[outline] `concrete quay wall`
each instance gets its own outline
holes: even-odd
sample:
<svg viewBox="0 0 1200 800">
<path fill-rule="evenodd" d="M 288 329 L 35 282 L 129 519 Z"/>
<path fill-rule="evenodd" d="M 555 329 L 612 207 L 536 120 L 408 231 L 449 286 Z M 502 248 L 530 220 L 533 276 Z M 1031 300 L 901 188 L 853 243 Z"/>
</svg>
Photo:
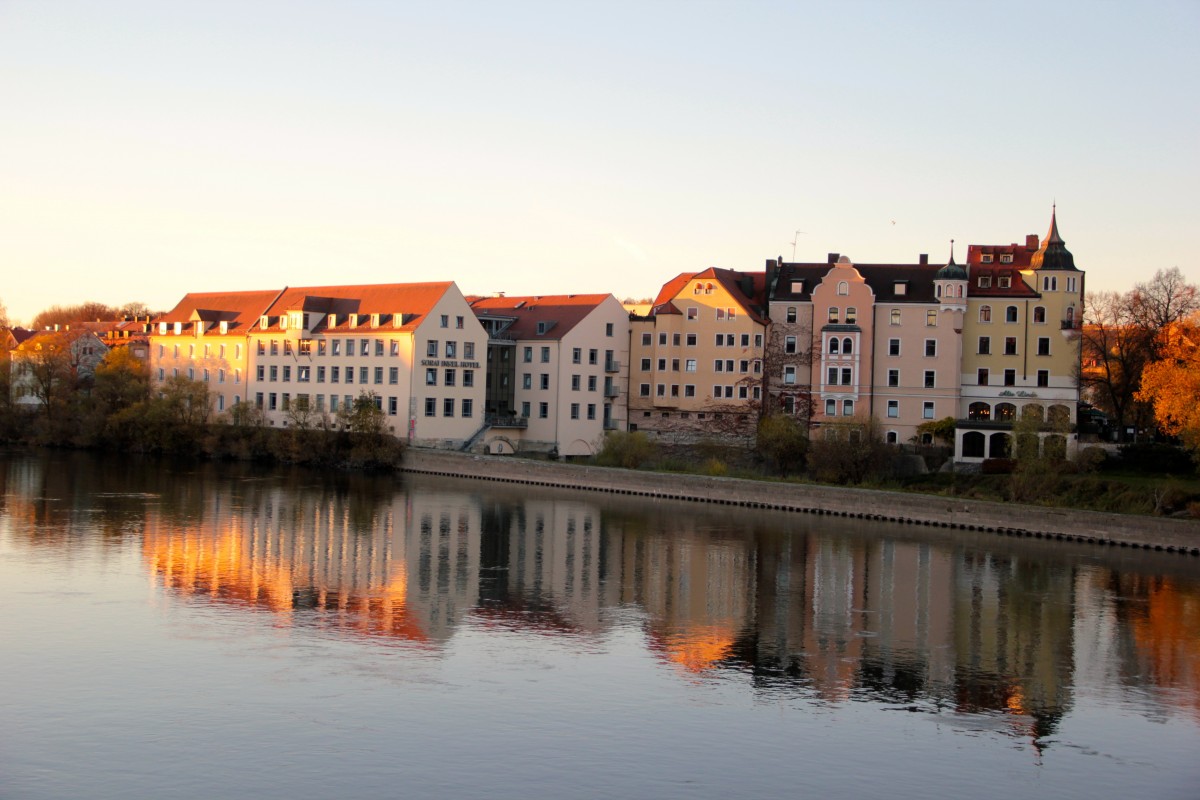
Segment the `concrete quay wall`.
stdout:
<svg viewBox="0 0 1200 800">
<path fill-rule="evenodd" d="M 1132 547 L 1200 556 L 1200 521 L 1116 514 L 854 488 L 636 471 L 507 457 L 410 448 L 405 453 L 401 469 L 408 472 L 627 495 L 880 520 L 1121 547 Z"/>
</svg>

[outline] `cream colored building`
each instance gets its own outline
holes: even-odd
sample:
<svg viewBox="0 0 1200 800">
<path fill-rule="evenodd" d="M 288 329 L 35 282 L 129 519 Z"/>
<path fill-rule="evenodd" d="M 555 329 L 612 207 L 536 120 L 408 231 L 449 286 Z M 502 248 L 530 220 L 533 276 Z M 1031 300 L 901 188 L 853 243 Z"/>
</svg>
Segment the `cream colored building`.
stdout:
<svg viewBox="0 0 1200 800">
<path fill-rule="evenodd" d="M 384 412 L 387 428 L 396 436 L 422 446 L 460 447 L 483 425 L 485 333 L 456 285 L 451 282 L 428 283 L 287 288 L 265 309 L 250 329 L 248 367 L 253 385 L 249 399 L 262 410 L 269 425 L 297 425 L 313 416 L 334 418 L 365 394 Z"/>
<path fill-rule="evenodd" d="M 629 314 L 612 294 L 477 298 L 471 307 L 489 334 L 488 350 L 487 429 L 477 440 L 477 446 L 489 453 L 544 452 L 566 457 L 591 455 L 598 450 L 606 431 L 623 429 L 627 419 L 627 365 L 629 358 Z"/>
</svg>

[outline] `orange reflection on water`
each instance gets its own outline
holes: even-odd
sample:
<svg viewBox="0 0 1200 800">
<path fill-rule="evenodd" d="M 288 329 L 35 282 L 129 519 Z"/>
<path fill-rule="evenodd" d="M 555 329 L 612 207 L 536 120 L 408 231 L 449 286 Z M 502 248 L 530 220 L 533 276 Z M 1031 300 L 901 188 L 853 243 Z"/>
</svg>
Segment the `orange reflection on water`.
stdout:
<svg viewBox="0 0 1200 800">
<path fill-rule="evenodd" d="M 656 648 L 667 661 L 682 667 L 689 672 L 699 674 L 711 669 L 731 656 L 735 640 L 735 631 L 731 628 L 720 625 L 703 625 L 654 636 Z"/>
<path fill-rule="evenodd" d="M 1200 593 L 1182 588 L 1168 577 L 1152 583 L 1147 589 L 1145 610 L 1143 614 L 1134 615 L 1130 622 L 1136 645 L 1157 685 L 1183 691 L 1192 705 L 1193 712 L 1200 716 L 1200 638 L 1196 637 L 1195 631 L 1200 630 Z"/>
</svg>

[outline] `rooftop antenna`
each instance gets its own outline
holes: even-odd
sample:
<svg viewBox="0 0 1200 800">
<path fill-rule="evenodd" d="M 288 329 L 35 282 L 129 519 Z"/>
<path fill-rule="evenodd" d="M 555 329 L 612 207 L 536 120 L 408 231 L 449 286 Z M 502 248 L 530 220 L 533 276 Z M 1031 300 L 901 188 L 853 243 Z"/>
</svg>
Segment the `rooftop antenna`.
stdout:
<svg viewBox="0 0 1200 800">
<path fill-rule="evenodd" d="M 793 264 L 795 261 L 795 254 L 799 236 L 806 233 L 797 229 L 794 233 L 794 237 L 791 243 L 793 250 L 793 258 L 792 256 Z"/>
</svg>

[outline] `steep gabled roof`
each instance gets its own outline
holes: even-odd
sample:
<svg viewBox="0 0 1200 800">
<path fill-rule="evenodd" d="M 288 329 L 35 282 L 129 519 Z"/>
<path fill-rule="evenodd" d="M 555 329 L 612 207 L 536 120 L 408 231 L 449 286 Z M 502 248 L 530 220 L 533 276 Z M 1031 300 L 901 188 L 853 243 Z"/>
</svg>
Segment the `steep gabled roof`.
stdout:
<svg viewBox="0 0 1200 800">
<path fill-rule="evenodd" d="M 674 302 L 694 279 L 719 284 L 752 320 L 765 325 L 766 304 L 765 299 L 765 274 L 761 272 L 752 273 L 714 267 L 698 272 L 680 274 L 663 285 L 655 299 L 651 312 L 653 316 L 681 313 Z"/>
<path fill-rule="evenodd" d="M 613 296 L 608 294 L 528 296 L 509 296 L 476 298 L 471 301 L 472 310 L 479 316 L 510 318 L 514 321 L 505 330 L 506 335 L 516 339 L 535 339 L 556 340 L 561 339 L 604 302 Z"/>
</svg>

